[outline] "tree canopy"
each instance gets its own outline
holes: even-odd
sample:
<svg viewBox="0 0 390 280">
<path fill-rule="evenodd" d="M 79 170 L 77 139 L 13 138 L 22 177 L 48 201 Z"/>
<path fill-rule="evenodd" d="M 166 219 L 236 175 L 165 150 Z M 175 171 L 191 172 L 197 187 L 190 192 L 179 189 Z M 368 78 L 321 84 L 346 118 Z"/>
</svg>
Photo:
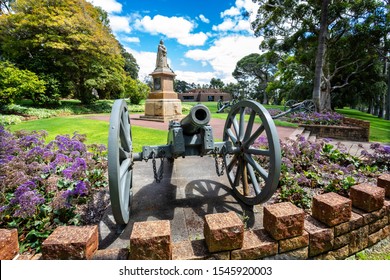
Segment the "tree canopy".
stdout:
<svg viewBox="0 0 390 280">
<path fill-rule="evenodd" d="M 389 10 L 384 1 L 372 0 L 325 1 L 311 0 L 307 1 L 293 0 L 253 0 L 259 4 L 256 20 L 252 24 L 256 36 L 265 38 L 260 47 L 267 51 L 272 51 L 279 56 L 280 62 L 277 80 L 286 80 L 285 74 L 289 74 L 290 78 L 288 83 L 280 84 L 295 88 L 303 88 L 299 83 L 311 84 L 311 94 L 313 99 L 318 99 L 320 110 L 329 110 L 335 97 L 346 93 L 345 88 L 349 89 L 348 95 L 354 94 L 352 85 L 360 76 L 369 73 L 378 73 L 375 69 L 378 63 L 384 65 L 385 58 L 389 52 L 389 35 L 390 30 L 389 17 Z M 385 78 L 383 72 L 379 75 L 370 77 L 370 83 L 383 83 Z M 378 92 L 379 99 L 384 100 L 384 91 Z M 296 75 L 290 75 L 294 69 Z M 381 91 L 381 86 L 376 88 Z"/>
<path fill-rule="evenodd" d="M 104 11 L 83 0 L 18 0 L 11 4 L 12 12 L 0 15 L 0 49 L 2 58 L 10 61 L 20 68 L 29 70 L 35 73 L 46 82 L 48 90 L 45 95 L 51 95 L 57 93 L 62 97 L 72 96 L 86 103 L 92 102 L 98 93 L 99 98 L 112 98 L 119 97 L 125 90 L 126 75 L 128 75 L 134 79 L 138 77 L 138 66 L 133 56 L 125 51 L 111 32 L 107 15 Z"/>
</svg>

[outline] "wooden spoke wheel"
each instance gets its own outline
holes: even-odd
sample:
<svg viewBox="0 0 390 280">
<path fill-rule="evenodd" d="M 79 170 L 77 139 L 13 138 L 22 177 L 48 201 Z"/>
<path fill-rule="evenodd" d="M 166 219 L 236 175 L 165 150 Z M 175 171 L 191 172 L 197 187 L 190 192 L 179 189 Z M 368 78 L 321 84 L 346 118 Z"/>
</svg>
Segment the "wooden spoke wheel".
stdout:
<svg viewBox="0 0 390 280">
<path fill-rule="evenodd" d="M 316 105 L 315 105 L 314 101 L 309 99 L 310 100 L 305 100 L 303 103 L 303 107 L 305 112 L 309 113 L 313 113 L 317 111 Z"/>
<path fill-rule="evenodd" d="M 222 109 L 221 108 L 223 107 L 223 101 L 220 99 L 217 104 L 217 109 L 218 111 Z"/>
<path fill-rule="evenodd" d="M 285 111 L 289 110 L 292 106 L 296 104 L 298 102 L 295 100 L 290 100 L 286 101 L 286 102 L 284 106 L 284 111 Z"/>
<path fill-rule="evenodd" d="M 249 100 L 243 100 L 232 107 L 225 124 L 223 140 L 233 142 L 233 151 L 225 156 L 225 161 L 226 171 L 229 181 L 236 196 L 247 205 L 254 205 L 265 202 L 270 199 L 276 190 L 279 181 L 281 162 L 281 152 L 278 134 L 272 118 L 268 112 L 262 105 L 257 102 Z"/>
<path fill-rule="evenodd" d="M 108 143 L 108 172 L 110 196 L 112 210 L 114 218 L 117 224 L 123 225 L 128 223 L 130 214 L 131 198 L 132 194 L 131 190 L 133 173 L 132 144 L 131 128 L 129 112 L 126 102 L 123 100 L 116 100 L 113 105 L 110 120 Z"/>
</svg>

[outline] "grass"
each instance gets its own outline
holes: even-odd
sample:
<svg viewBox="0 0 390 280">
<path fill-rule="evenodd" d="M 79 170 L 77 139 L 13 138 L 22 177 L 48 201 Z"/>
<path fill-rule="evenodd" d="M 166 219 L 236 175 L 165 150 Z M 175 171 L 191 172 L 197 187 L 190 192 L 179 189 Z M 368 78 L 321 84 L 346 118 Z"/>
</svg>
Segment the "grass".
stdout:
<svg viewBox="0 0 390 280">
<path fill-rule="evenodd" d="M 56 135 L 63 134 L 67 134 L 71 135 L 75 132 L 81 133 L 87 135 L 87 144 L 97 143 L 107 145 L 108 133 L 108 122 L 89 119 L 82 115 L 73 115 L 71 116 L 66 116 L 35 120 L 9 126 L 12 131 L 24 129 L 29 131 L 36 130 L 46 130 L 49 134 L 47 140 L 49 141 L 54 139 Z M 363 113 L 359 111 L 350 109 L 339 109 L 338 112 L 350 117 L 370 121 L 370 141 L 386 143 L 390 143 L 390 121 L 383 120 L 369 114 Z M 150 129 L 142 127 L 132 126 L 134 151 L 138 152 L 142 150 L 142 146 L 147 145 L 159 145 L 166 144 L 166 139 L 167 131 Z M 83 108 L 79 101 L 73 100 L 64 100 L 63 107 L 72 108 L 73 113 L 79 113 L 94 112 L 95 109 L 98 112 L 106 112 L 113 102 L 109 100 L 100 102 L 94 106 L 96 108 Z M 211 113 L 211 117 L 226 120 L 228 112 L 221 113 L 217 113 L 217 102 L 206 102 L 202 104 L 207 106 Z M 275 120 L 276 126 L 282 126 L 297 127 L 297 124 L 294 124 L 280 120 Z M 268 109 L 282 109 L 282 106 L 268 105 L 263 106 Z M 184 104 L 192 106 L 198 104 L 197 102 L 185 102 Z M 25 106 L 30 104 L 26 102 L 21 104 Z"/>
<path fill-rule="evenodd" d="M 44 130 L 48 132 L 47 142 L 53 140 L 58 135 L 62 135 L 67 134 L 71 135 L 75 132 L 82 134 L 86 134 L 87 138 L 86 144 L 92 144 L 94 143 L 107 145 L 108 141 L 108 137 L 109 123 L 105 121 L 94 120 L 81 116 L 70 116 L 66 117 L 59 117 L 47 119 L 43 119 L 23 122 L 17 125 L 7 126 L 12 131 L 20 130 L 35 131 Z M 166 144 L 166 138 L 167 132 L 165 131 L 135 126 L 132 126 L 133 143 L 134 151 L 138 152 L 142 151 L 142 146 L 147 145 L 159 145 Z"/>
<path fill-rule="evenodd" d="M 370 114 L 365 113 L 357 110 L 344 108 L 345 109 L 337 109 L 336 111 L 348 117 L 354 118 L 356 119 L 365 120 L 370 122 L 370 142 L 379 142 L 386 143 L 390 144 L 390 121 L 379 118 Z"/>
<path fill-rule="evenodd" d="M 355 259 L 360 260 L 390 260 L 390 238 L 388 238 L 381 241 L 372 247 L 367 249 L 360 252 L 355 255 Z"/>
<path fill-rule="evenodd" d="M 205 102 L 201 104 L 205 105 L 209 109 L 211 113 L 211 117 L 215 119 L 221 119 L 226 120 L 228 115 L 228 109 L 227 109 L 222 113 L 217 113 L 217 102 Z M 284 121 L 280 120 L 274 120 L 274 122 L 276 126 L 289 127 L 298 127 L 298 125 L 297 124 Z M 279 109 L 283 110 L 283 106 L 271 105 L 262 105 L 267 109 Z M 197 102 L 184 102 L 184 104 L 187 104 L 193 106 L 199 103 Z M 249 116 L 247 116 L 246 119 L 249 119 Z"/>
</svg>

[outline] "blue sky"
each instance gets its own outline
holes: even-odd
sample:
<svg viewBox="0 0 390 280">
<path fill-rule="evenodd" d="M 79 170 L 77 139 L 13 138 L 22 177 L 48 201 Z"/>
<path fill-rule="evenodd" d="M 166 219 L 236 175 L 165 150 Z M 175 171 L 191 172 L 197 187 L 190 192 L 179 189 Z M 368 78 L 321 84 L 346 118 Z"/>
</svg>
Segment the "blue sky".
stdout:
<svg viewBox="0 0 390 280">
<path fill-rule="evenodd" d="M 176 0 L 86 0 L 101 7 L 108 12 L 112 30 L 116 37 L 127 50 L 134 55 L 140 68 L 139 76 L 142 81 L 154 70 L 157 49 L 160 39 L 163 39 L 168 51 L 168 61 L 171 67 L 177 75 L 176 79 L 198 84 L 209 83 L 212 77 L 222 79 L 225 83 L 236 82 L 231 74 L 234 70 L 237 61 L 247 55 L 255 52 L 260 53 L 259 46 L 261 39 L 255 37 L 249 23 L 256 17 L 257 5 L 250 0 L 198 0 L 194 1 Z M 246 12 L 250 14 L 249 18 L 242 15 Z"/>
</svg>

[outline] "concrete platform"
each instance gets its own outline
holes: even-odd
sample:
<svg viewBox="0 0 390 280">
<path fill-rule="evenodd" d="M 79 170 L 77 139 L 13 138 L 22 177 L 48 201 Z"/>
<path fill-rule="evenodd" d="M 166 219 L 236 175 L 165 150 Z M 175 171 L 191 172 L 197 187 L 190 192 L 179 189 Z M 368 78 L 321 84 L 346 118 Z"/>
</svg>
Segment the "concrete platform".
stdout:
<svg viewBox="0 0 390 280">
<path fill-rule="evenodd" d="M 152 162 L 135 162 L 133 177 L 133 197 L 131 209 L 130 221 L 125 228 L 117 228 L 110 208 L 99 225 L 99 249 L 126 248 L 130 243 L 130 236 L 134 222 L 154 220 L 170 220 L 173 240 L 175 242 L 186 240 L 195 240 L 203 238 L 203 230 L 204 216 L 207 214 L 233 211 L 246 220 L 247 227 L 257 229 L 262 227 L 262 207 L 257 206 L 253 207 L 246 206 L 233 196 L 226 174 L 220 177 L 216 176 L 214 159 L 208 156 L 203 158 L 195 156 L 177 159 L 172 163 L 164 162 L 164 179 L 159 183 L 155 183 L 152 168 Z M 157 160 L 158 166 L 161 161 Z"/>
</svg>

